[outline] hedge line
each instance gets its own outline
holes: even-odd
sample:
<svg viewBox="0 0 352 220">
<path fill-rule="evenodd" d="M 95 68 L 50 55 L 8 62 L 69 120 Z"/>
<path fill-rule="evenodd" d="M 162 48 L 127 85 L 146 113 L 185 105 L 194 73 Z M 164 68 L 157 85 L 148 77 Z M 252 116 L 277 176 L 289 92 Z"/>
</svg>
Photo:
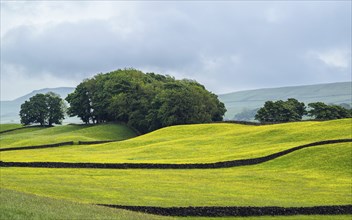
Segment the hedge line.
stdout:
<svg viewBox="0 0 352 220">
<path fill-rule="evenodd" d="M 74 145 L 74 142 L 72 141 L 68 141 L 70 142 L 63 142 L 52 144 L 41 145 L 31 146 L 25 146 L 8 148 L 4 148 L 0 149 L 0 151 L 6 151 L 23 150 L 27 150 L 36 149 L 47 148 L 63 146 L 70 145 Z M 103 141 L 78 141 L 78 145 L 89 145 L 105 143 L 114 142 L 119 141 L 117 140 L 107 140 Z"/>
<path fill-rule="evenodd" d="M 252 125 L 258 126 L 265 125 L 269 125 L 280 124 L 296 122 L 317 122 L 328 121 L 330 120 L 318 119 L 310 119 L 306 120 L 295 121 L 281 122 L 265 122 L 247 121 L 229 120 L 222 121 L 216 122 L 210 122 L 213 123 L 231 123 L 235 124 Z"/>
<path fill-rule="evenodd" d="M 16 128 L 2 131 L 0 131 L 0 135 L 1 134 L 14 131 L 26 128 L 24 127 L 19 127 L 21 128 Z"/>
<path fill-rule="evenodd" d="M 53 127 L 51 126 L 45 126 L 36 125 L 32 126 L 29 126 L 16 128 L 2 131 L 0 131 L 0 134 L 6 133 L 14 131 L 19 130 L 30 128 L 41 127 Z"/>
<path fill-rule="evenodd" d="M 237 216 L 245 217 L 248 216 L 279 216 L 302 215 L 341 215 L 352 214 L 352 205 L 321 206 L 307 207 L 163 207 L 141 206 L 125 206 L 119 205 L 101 204 L 97 204 L 102 206 L 146 213 L 167 216 L 193 216 L 214 217 Z"/>
<path fill-rule="evenodd" d="M 250 125 L 259 126 L 264 125 L 279 124 L 277 123 L 272 123 L 274 122 L 270 123 L 258 122 L 245 121 L 229 120 L 225 120 L 227 121 L 224 121 L 212 122 L 208 124 L 215 123 L 221 123 L 219 124 L 226 123 L 224 124 L 229 123 L 235 124 Z"/>
<path fill-rule="evenodd" d="M 352 139 L 339 139 L 337 140 L 329 140 L 321 141 L 299 146 L 263 157 L 248 159 L 236 160 L 220 162 L 210 163 L 179 164 L 164 164 L 142 163 L 77 163 L 55 162 L 6 162 L 0 161 L 0 167 L 32 167 L 55 168 L 87 168 L 110 169 L 205 169 L 226 168 L 240 166 L 253 165 L 262 163 L 279 157 L 288 154 L 297 150 L 309 147 L 337 143 L 352 142 Z"/>
<path fill-rule="evenodd" d="M 27 150 L 36 149 L 47 148 L 63 146 L 69 145 L 73 145 L 75 143 L 72 141 L 68 141 L 70 142 L 63 142 L 52 144 L 41 145 L 31 146 L 16 147 L 10 148 L 4 148 L 0 149 L 0 151 L 6 151 L 23 150 Z"/>
<path fill-rule="evenodd" d="M 107 143 L 119 141 L 120 140 L 104 140 L 100 141 L 78 141 L 78 145 L 89 145 L 98 144 Z"/>
</svg>

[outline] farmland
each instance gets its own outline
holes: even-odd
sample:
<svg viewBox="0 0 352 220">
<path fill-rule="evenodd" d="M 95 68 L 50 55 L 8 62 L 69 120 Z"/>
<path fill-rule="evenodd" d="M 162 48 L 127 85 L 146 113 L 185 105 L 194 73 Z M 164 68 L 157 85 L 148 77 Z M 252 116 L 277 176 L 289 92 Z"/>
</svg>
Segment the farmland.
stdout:
<svg viewBox="0 0 352 220">
<path fill-rule="evenodd" d="M 337 120 L 322 122 L 302 122 L 283 124 L 260 126 L 253 126 L 233 124 L 210 124 L 175 126 L 161 129 L 151 133 L 131 139 L 119 142 L 98 145 L 80 146 L 68 146 L 52 149 L 40 149 L 33 151 L 25 151 L 19 152 L 11 151 L 2 153 L 2 161 L 21 161 L 25 162 L 42 161 L 77 162 L 123 163 L 121 162 L 138 163 L 205 163 L 241 159 L 253 158 L 267 155 L 304 144 L 324 140 L 348 138 L 352 138 L 351 130 L 350 119 Z M 67 141 L 71 140 L 67 132 L 67 136 L 59 135 Z M 114 137 L 108 135 L 100 138 L 110 139 Z M 4 140 L 10 139 L 5 135 Z M 10 137 L 15 140 L 16 135 Z M 6 141 L 4 141 L 4 147 L 6 147 Z M 21 133 L 20 139 L 24 138 Z M 28 142 L 29 139 L 23 140 Z"/>
<path fill-rule="evenodd" d="M 92 204 L 109 204 L 133 206 L 180 207 L 197 206 L 247 206 L 260 207 L 264 206 L 303 207 L 338 205 L 351 205 L 352 151 L 351 141 L 304 148 L 261 164 L 217 169 L 104 169 L 38 168 L 1 167 L 1 186 L 6 193 L 15 193 L 11 190 L 21 193 L 29 193 L 63 202 L 76 203 L 80 206 L 88 206 Z M 151 133 L 123 141 L 93 145 L 74 145 L 55 148 L 1 152 L 1 161 L 26 162 L 72 162 L 123 163 L 204 163 L 253 158 L 267 155 L 297 146 L 323 140 L 351 139 L 351 119 L 321 122 L 303 122 L 261 126 L 253 126 L 233 124 L 212 124 L 177 126 L 161 129 Z M 41 132 L 50 132 L 49 128 L 26 132 L 20 131 L 6 133 L 1 136 L 5 141 L 8 134 L 14 140 L 19 140 L 25 136 L 29 137 L 32 132 L 38 137 Z M 286 217 L 283 219 L 347 219 L 351 216 L 300 216 Z M 116 139 L 108 134 L 93 132 L 89 136 L 96 134 L 95 140 Z M 55 128 L 65 130 L 58 137 L 66 137 L 65 141 L 71 140 L 69 135 L 77 131 L 71 132 L 64 126 Z M 136 218 L 133 213 L 121 219 Z M 112 211 L 107 214 L 112 217 L 119 214 Z M 39 143 L 34 138 L 27 143 Z M 145 218 L 160 218 L 149 215 Z M 261 217 L 261 219 L 271 219 L 271 217 Z M 84 137 L 81 130 L 80 138 Z"/>
<path fill-rule="evenodd" d="M 87 141 L 110 140 L 121 140 L 129 138 L 136 136 L 135 132 L 126 126 L 122 124 L 114 124 L 105 124 L 93 126 L 91 125 L 70 125 L 51 127 L 28 127 L 21 129 L 5 133 L 0 136 L 1 148 L 7 148 L 23 146 L 30 146 L 37 145 L 52 144 L 61 142 L 74 141 Z M 5 128 L 9 126 L 4 126 Z"/>
<path fill-rule="evenodd" d="M 308 206 L 319 205 L 324 198 L 324 205 L 343 204 L 348 204 L 351 198 L 350 189 L 351 174 L 349 169 L 352 165 L 350 161 L 352 150 L 350 144 L 337 144 L 335 145 L 306 149 L 261 165 L 216 170 L 112 170 L 90 169 L 53 169 L 31 168 L 2 168 L 2 181 L 8 188 L 56 198 L 70 199 L 78 202 L 111 204 L 134 205 L 169 206 L 263 206 L 267 205 L 278 206 Z"/>
<path fill-rule="evenodd" d="M 18 124 L 0 124 L 0 132 L 6 131 L 14 129 L 17 129 L 22 127 L 22 125 Z"/>
<path fill-rule="evenodd" d="M 2 202 L 0 205 L 0 219 L 38 219 L 42 220 L 61 219 L 144 219 L 151 219 L 162 220 L 177 219 L 174 217 L 156 216 L 128 211 L 123 210 L 119 210 L 73 202 L 37 196 L 30 194 L 22 193 L 11 190 L 1 189 L 0 198 Z M 329 216 L 305 216 L 301 215 L 292 217 L 291 216 L 267 217 L 261 217 L 262 220 L 271 219 L 282 219 L 286 220 L 299 219 L 303 220 L 322 219 L 343 219 L 349 219 L 349 215 Z M 236 217 L 234 218 L 229 217 L 225 218 L 205 218 L 208 220 L 228 219 L 245 220 L 249 220 L 258 219 L 258 217 L 244 217 L 246 218 Z M 198 217 L 188 217 L 182 219 L 204 220 L 204 217 L 196 218 Z"/>
<path fill-rule="evenodd" d="M 0 208 L 0 219 L 38 219 L 42 220 L 61 219 L 91 219 L 93 215 L 95 219 L 125 219 L 129 218 L 138 219 L 169 219 L 156 216 L 141 214 L 123 210 L 118 210 L 92 205 L 88 205 L 42 197 L 27 194 L 5 189 L 1 189 L 0 197 L 1 201 Z"/>
</svg>

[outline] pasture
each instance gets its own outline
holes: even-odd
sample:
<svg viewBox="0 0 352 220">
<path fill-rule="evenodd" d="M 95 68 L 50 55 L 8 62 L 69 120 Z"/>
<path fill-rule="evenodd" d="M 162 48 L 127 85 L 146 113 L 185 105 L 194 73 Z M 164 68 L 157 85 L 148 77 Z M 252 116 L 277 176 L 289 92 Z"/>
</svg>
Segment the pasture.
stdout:
<svg viewBox="0 0 352 220">
<path fill-rule="evenodd" d="M 134 138 L 123 141 L 96 145 L 68 146 L 51 149 L 42 149 L 18 152 L 14 151 L 2 152 L 2 161 L 21 161 L 25 162 L 42 161 L 69 162 L 129 163 L 205 163 L 252 158 L 264 156 L 301 145 L 313 142 L 325 140 L 348 138 L 352 138 L 351 129 L 351 119 L 338 120 L 321 122 L 301 122 L 282 124 L 259 126 L 254 126 L 234 124 L 209 124 L 174 126 L 165 128 Z M 70 132 L 58 135 L 62 140 L 71 141 Z M 96 138 L 96 133 L 92 132 L 90 139 Z M 113 136 L 105 136 L 101 139 L 113 139 Z M 22 134 L 18 139 L 24 138 Z M 7 146 L 5 141 L 2 145 Z M 46 136 L 44 140 L 49 140 Z"/>
<path fill-rule="evenodd" d="M 16 194 L 13 199 L 1 200 L 6 202 L 1 207 L 11 213 L 11 202 L 15 203 L 16 198 L 37 195 L 38 202 L 44 197 L 56 203 L 69 203 L 83 210 L 92 208 L 92 212 L 102 213 L 107 208 L 92 206 L 92 204 L 107 204 L 133 206 L 180 207 L 197 206 L 258 206 L 303 207 L 338 205 L 351 205 L 352 195 L 351 189 L 352 169 L 352 143 L 348 142 L 323 145 L 301 149 L 261 164 L 217 169 L 97 169 L 1 167 L 1 194 Z M 351 138 L 351 119 L 321 122 L 303 122 L 261 126 L 253 126 L 233 124 L 211 124 L 176 126 L 161 129 L 151 133 L 126 140 L 104 144 L 63 146 L 55 148 L 12 151 L 1 152 L 1 161 L 26 162 L 65 162 L 132 163 L 202 163 L 241 159 L 248 159 L 267 155 L 300 145 L 318 141 Z M 104 213 L 110 218 L 133 219 L 143 218 L 160 219 L 169 218 L 115 210 Z M 259 219 L 349 219 L 349 215 L 327 216 L 300 216 L 259 217 Z M 12 135 L 13 140 L 19 140 L 30 133 L 50 132 L 49 128 L 29 132 L 9 133 L 3 136 Z M 93 139 L 114 139 L 108 132 L 106 136 L 97 132 L 93 132 L 85 137 Z M 73 128 L 73 131 L 62 132 L 59 136 L 65 137 L 75 132 L 83 135 Z M 39 213 L 33 205 L 23 202 L 35 213 Z M 210 219 L 212 218 L 181 217 L 185 219 Z M 257 216 L 242 219 L 258 219 Z M 55 220 L 55 211 L 50 211 Z M 98 216 L 94 219 L 99 219 L 100 214 L 90 214 Z"/>
<path fill-rule="evenodd" d="M 5 131 L 15 129 L 20 128 L 23 126 L 20 124 L 0 124 L 0 132 L 4 132 Z"/>
<path fill-rule="evenodd" d="M 128 219 L 155 220 L 159 219 L 166 220 L 170 218 L 162 217 L 144 214 L 123 210 L 118 210 L 94 205 L 90 205 L 61 200 L 54 199 L 46 197 L 41 197 L 33 195 L 5 189 L 1 189 L 0 194 L 0 219 L 11 219 L 42 220 L 65 219 Z"/>
<path fill-rule="evenodd" d="M 6 187 L 19 191 L 28 192 L 40 195 L 88 203 L 131 205 L 170 206 L 297 206 L 335 205 L 349 204 L 351 200 L 351 160 L 352 148 L 350 143 L 345 143 L 304 149 L 263 164 L 250 166 L 221 169 L 204 170 L 200 169 L 192 170 L 114 170 L 90 169 L 5 168 L 1 168 L 2 182 Z"/>
<path fill-rule="evenodd" d="M 110 123 L 112 124 L 88 125 L 67 125 L 51 127 L 28 127 L 21 129 L 1 134 L 0 136 L 1 148 L 7 148 L 25 146 L 52 144 L 62 142 L 72 141 L 76 142 L 81 141 L 114 140 L 121 140 L 131 138 L 137 136 L 133 130 L 122 124 L 116 124 Z"/>
</svg>

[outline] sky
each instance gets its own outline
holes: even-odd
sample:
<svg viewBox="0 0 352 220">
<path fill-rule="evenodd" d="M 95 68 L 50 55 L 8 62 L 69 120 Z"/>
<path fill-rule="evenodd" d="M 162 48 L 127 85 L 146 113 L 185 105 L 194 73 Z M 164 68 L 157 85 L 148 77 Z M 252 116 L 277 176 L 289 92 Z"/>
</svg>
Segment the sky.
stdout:
<svg viewBox="0 0 352 220">
<path fill-rule="evenodd" d="M 37 89 L 78 85 L 83 79 L 91 77 L 98 73 L 104 73 L 123 68 L 134 68 L 147 72 L 152 72 L 182 78 L 194 79 L 216 94 L 252 89 L 351 81 L 351 1 L 170 1 L 14 1 L 1 1 L 1 100 L 11 100 Z"/>
</svg>

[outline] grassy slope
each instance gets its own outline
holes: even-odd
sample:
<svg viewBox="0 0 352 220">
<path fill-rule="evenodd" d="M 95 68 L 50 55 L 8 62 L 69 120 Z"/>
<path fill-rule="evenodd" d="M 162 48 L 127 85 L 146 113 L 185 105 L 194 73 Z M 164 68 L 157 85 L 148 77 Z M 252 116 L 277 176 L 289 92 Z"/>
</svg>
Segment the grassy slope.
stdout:
<svg viewBox="0 0 352 220">
<path fill-rule="evenodd" d="M 55 198 L 59 198 L 88 203 L 104 203 L 134 205 L 176 206 L 233 205 L 256 205 L 301 206 L 350 204 L 352 199 L 351 188 L 351 166 L 352 148 L 351 143 L 344 143 L 317 147 L 301 150 L 261 165 L 213 170 L 118 170 L 66 169 L 0 168 L 1 182 L 1 187 Z M 235 130 L 244 135 L 251 130 L 244 131 L 244 127 L 256 129 L 262 128 L 266 129 L 253 132 L 253 139 L 247 141 L 243 140 L 243 144 L 252 143 L 252 140 L 260 141 L 256 136 L 262 134 L 276 134 L 271 138 L 263 136 L 263 143 L 269 143 L 271 139 L 280 142 L 294 142 L 294 136 L 288 135 L 292 132 L 296 134 L 299 143 L 307 139 L 306 131 L 310 128 L 309 134 L 316 138 L 328 137 L 337 138 L 350 138 L 351 120 L 339 120 L 335 121 L 307 124 L 296 128 L 300 123 L 286 124 L 287 128 L 271 126 L 258 127 L 231 125 L 225 126 L 238 126 Z M 217 129 L 224 135 L 218 138 L 224 138 L 234 130 L 223 131 L 214 125 L 212 129 L 204 125 L 193 125 L 191 126 L 177 126 L 157 131 L 151 134 L 123 142 L 131 145 L 149 141 L 148 146 L 158 146 L 158 141 L 181 147 L 183 141 L 189 142 L 192 135 L 197 139 L 192 142 L 198 142 Z M 26 218 L 32 214 L 23 210 L 33 210 L 32 216 L 38 213 L 38 209 L 28 203 L 20 206 L 24 209 L 13 207 L 13 198 L 7 200 L 1 199 L 8 208 L 4 213 L 16 216 L 13 212 L 25 213 Z M 292 217 L 262 217 L 259 219 L 349 219 L 351 216 L 294 216 Z M 58 210 L 52 211 L 40 213 L 46 219 L 51 215 L 55 216 Z M 35 153 L 41 150 L 18 152 L 22 160 L 25 152 Z M 96 146 L 102 149 L 112 146 L 108 144 Z M 109 152 L 103 151 L 99 156 L 108 157 Z M 134 214 L 127 214 L 126 219 L 135 219 Z M 100 152 L 90 146 L 84 150 L 93 149 L 94 154 Z M 178 134 L 173 134 L 167 129 L 175 129 Z M 173 140 L 177 135 L 182 141 Z M 159 132 L 164 132 L 165 136 L 158 135 Z M 0 157 L 9 156 L 3 152 Z M 204 219 L 202 218 L 186 218 L 190 219 Z M 241 219 L 243 218 L 225 218 L 229 219 Z M 257 219 L 256 217 L 243 219 Z M 89 218 L 94 214 L 88 214 Z M 115 218 L 115 214 L 109 214 Z M 328 127 L 327 130 L 321 127 Z"/>
<path fill-rule="evenodd" d="M 351 143 L 343 143 L 304 149 L 263 164 L 251 166 L 210 170 L 112 170 L 90 169 L 53 169 L 31 168 L 1 168 L 1 181 L 3 187 L 36 194 L 88 203 L 99 203 L 129 205 L 173 206 L 305 206 L 351 204 L 352 196 L 351 192 L 352 164 L 352 148 Z"/>
<path fill-rule="evenodd" d="M 92 205 L 82 204 L 66 201 L 36 196 L 5 189 L 0 189 L 0 219 L 8 220 L 23 219 L 49 220 L 52 219 L 144 219 L 172 219 L 168 218 L 144 214 L 129 211 L 113 209 Z"/>
<path fill-rule="evenodd" d="M 13 129 L 20 128 L 23 126 L 20 124 L 0 124 L 0 132 Z"/>
<path fill-rule="evenodd" d="M 43 149 L 24 151 L 2 152 L 1 157 L 3 161 L 52 161 L 75 162 L 123 162 L 138 163 L 142 162 L 167 163 L 186 163 L 213 162 L 257 157 L 270 154 L 300 145 L 323 140 L 345 138 L 352 138 L 352 119 L 339 120 L 320 122 L 302 122 L 272 125 L 262 126 L 253 126 L 233 124 L 210 124 L 179 126 L 164 128 L 148 134 L 124 141 L 99 145 L 81 146 L 70 146 L 53 149 Z"/>
<path fill-rule="evenodd" d="M 47 128 L 42 128 L 38 127 L 34 128 L 29 128 L 18 130 L 12 132 L 6 133 L 0 135 L 1 148 L 36 145 L 55 143 L 69 141 L 84 141 L 107 140 L 120 140 L 133 137 L 135 136 L 135 133 L 129 128 L 124 125 L 120 124 L 102 124 L 100 125 L 71 125 L 59 126 Z"/>
<path fill-rule="evenodd" d="M 27 219 L 45 220 L 56 219 L 103 219 L 160 219 L 164 220 L 169 219 L 182 219 L 186 220 L 190 219 L 197 220 L 211 219 L 215 220 L 226 219 L 249 220 L 258 219 L 258 217 L 234 218 L 236 217 L 218 218 L 191 217 L 185 218 L 155 216 L 122 210 L 112 209 L 98 206 L 83 204 L 37 196 L 4 189 L 0 189 L 0 219 L 14 220 Z M 350 216 L 318 216 L 291 216 L 285 217 L 281 216 L 277 217 L 262 217 L 259 219 L 283 219 L 287 220 L 296 219 L 304 220 L 313 219 L 350 219 Z"/>
</svg>

